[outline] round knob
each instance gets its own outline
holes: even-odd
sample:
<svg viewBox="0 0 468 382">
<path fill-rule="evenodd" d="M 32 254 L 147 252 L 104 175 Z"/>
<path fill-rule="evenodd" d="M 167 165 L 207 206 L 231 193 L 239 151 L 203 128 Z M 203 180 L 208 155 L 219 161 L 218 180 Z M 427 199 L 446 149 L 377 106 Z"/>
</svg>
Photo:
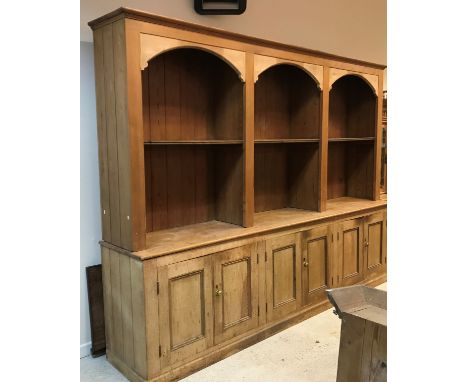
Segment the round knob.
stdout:
<svg viewBox="0 0 468 382">
<path fill-rule="evenodd" d="M 304 260 L 303 265 L 305 266 L 303 267 L 308 267 L 309 263 L 308 262 Z"/>
<path fill-rule="evenodd" d="M 216 292 L 216 296 L 220 296 L 223 292 L 222 290 L 216 290 L 215 294 Z"/>
<path fill-rule="evenodd" d="M 369 242 L 367 240 L 364 244 L 365 247 L 368 247 L 369 246 Z"/>
</svg>

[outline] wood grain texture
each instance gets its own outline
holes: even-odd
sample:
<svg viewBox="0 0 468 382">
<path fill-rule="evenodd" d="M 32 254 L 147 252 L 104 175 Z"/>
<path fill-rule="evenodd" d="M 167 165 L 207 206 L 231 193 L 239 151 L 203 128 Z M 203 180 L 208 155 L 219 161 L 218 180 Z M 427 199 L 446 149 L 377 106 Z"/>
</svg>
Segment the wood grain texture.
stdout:
<svg viewBox="0 0 468 382">
<path fill-rule="evenodd" d="M 140 45 L 141 51 L 140 60 L 141 70 L 144 70 L 147 66 L 149 61 L 156 56 L 170 50 L 184 48 L 196 48 L 200 50 L 206 51 L 217 56 L 222 59 L 236 71 L 241 80 L 245 81 L 246 74 L 245 53 L 240 51 L 201 44 L 164 37 L 147 34 L 142 34 L 140 38 Z"/>
<path fill-rule="evenodd" d="M 319 186 L 318 188 L 319 192 L 318 211 L 325 211 L 328 197 L 327 196 L 327 186 L 328 182 L 327 178 L 328 174 L 327 170 L 328 168 L 328 141 L 329 127 L 328 123 L 329 117 L 329 67 L 324 67 L 324 75 L 323 88 L 321 96 L 321 121 L 319 137 L 320 138 L 319 149 Z"/>
<path fill-rule="evenodd" d="M 255 84 L 255 139 L 315 138 L 319 138 L 321 102 L 320 90 L 310 76 L 298 67 L 289 65 L 277 65 L 263 72 Z"/>
<path fill-rule="evenodd" d="M 213 283 L 215 287 L 214 296 L 215 344 L 220 343 L 250 330 L 258 326 L 258 268 L 255 244 L 249 245 L 215 254 L 213 256 Z"/>
<path fill-rule="evenodd" d="M 108 165 L 109 171 L 108 175 L 109 181 L 109 203 L 111 242 L 118 246 L 121 246 L 121 233 L 120 194 L 118 148 L 118 139 L 116 115 L 116 101 L 114 75 L 113 25 L 108 25 L 102 30 L 103 45 L 105 96 L 106 121 L 107 133 L 107 147 Z"/>
<path fill-rule="evenodd" d="M 254 208 L 255 210 L 254 201 L 254 135 L 255 113 L 255 107 L 254 103 L 255 97 L 255 93 L 253 69 L 253 55 L 247 52 L 246 57 L 246 78 L 244 90 L 244 153 L 243 157 L 244 163 L 244 186 L 243 223 L 244 227 L 251 227 L 253 224 Z"/>
<path fill-rule="evenodd" d="M 367 216 L 364 221 L 364 257 L 365 265 L 364 265 L 366 277 L 373 278 L 377 277 L 377 276 L 386 272 L 387 242 L 386 215 L 385 211 Z"/>
<path fill-rule="evenodd" d="M 242 139 L 243 131 L 243 84 L 232 69 L 223 61 L 209 53 L 196 49 L 183 48 L 167 52 L 150 60 L 147 68 L 142 71 L 141 80 L 148 83 L 143 83 L 143 87 L 148 88 L 148 96 L 149 102 L 143 105 L 143 115 L 149 114 L 150 141 L 170 140 Z"/>
<path fill-rule="evenodd" d="M 338 251 L 337 255 L 338 261 L 338 267 L 339 271 L 338 276 L 338 283 L 341 283 L 341 286 L 346 286 L 358 283 L 364 279 L 364 264 L 363 249 L 364 243 L 363 230 L 363 219 L 359 218 L 358 219 L 348 220 L 339 224 L 339 228 L 337 232 Z"/>
<path fill-rule="evenodd" d="M 376 111 L 377 97 L 368 85 L 362 78 L 352 75 L 348 75 L 339 79 L 334 85 L 329 94 L 329 138 L 366 137 L 374 137 L 376 132 L 375 128 L 376 124 Z"/>
<path fill-rule="evenodd" d="M 146 378 L 150 379 L 156 377 L 161 368 L 159 355 L 160 337 L 159 299 L 158 292 L 158 271 L 156 261 L 152 260 L 143 262 L 144 302 L 144 322 L 145 324 L 144 329 L 146 334 L 145 341 L 146 339 L 145 358 L 141 360 L 143 368 L 146 364 Z M 143 330 L 141 327 L 139 330 Z"/>
<path fill-rule="evenodd" d="M 148 259 L 185 251 L 202 251 L 203 247 L 217 245 L 252 238 L 264 234 L 272 234 L 280 231 L 300 229 L 312 225 L 354 217 L 374 212 L 386 208 L 386 200 L 372 201 L 346 197 L 328 201 L 328 209 L 324 212 L 317 212 L 295 209 L 284 209 L 267 211 L 255 214 L 254 227 L 244 228 L 217 221 L 213 221 L 149 233 L 147 239 L 149 246 L 147 250 L 136 252 L 126 252 L 130 255 L 140 259 Z"/>
<path fill-rule="evenodd" d="M 308 231 L 302 232 L 301 237 L 302 287 L 303 301 L 303 305 L 315 303 L 325 297 L 325 290 L 333 286 L 332 278 L 333 274 L 333 259 L 335 255 L 333 251 L 332 240 L 332 228 L 329 226 L 321 226 Z"/>
<path fill-rule="evenodd" d="M 146 147 L 146 183 L 151 184 L 151 188 L 147 187 L 150 194 L 147 200 L 147 228 L 148 232 L 209 221 L 214 219 L 242 226 L 243 218 L 243 170 L 242 147 L 237 145 L 220 148 L 213 146 L 188 146 L 154 146 Z"/>
<path fill-rule="evenodd" d="M 327 195 L 329 200 L 346 196 L 367 199 L 373 199 L 374 159 L 374 144 L 366 142 L 330 142 L 328 146 L 328 156 Z"/>
<path fill-rule="evenodd" d="M 107 123 L 106 110 L 106 92 L 104 59 L 103 36 L 103 30 L 99 29 L 94 32 L 94 52 L 96 100 L 97 125 L 98 139 L 99 170 L 100 180 L 100 201 L 101 209 L 102 239 L 110 242 L 112 240 L 111 231 L 111 225 L 110 216 L 111 216 L 110 203 L 108 149 Z"/>
<path fill-rule="evenodd" d="M 277 320 L 297 310 L 301 304 L 302 299 L 301 286 L 301 248 L 299 235 L 294 234 L 277 237 L 266 241 L 267 263 L 266 261 L 267 309 L 267 318 L 268 322 Z"/>
<path fill-rule="evenodd" d="M 161 333 L 160 337 L 162 350 L 161 365 L 162 369 L 192 358 L 201 351 L 205 350 L 213 344 L 212 268 L 211 257 L 200 258 L 163 267 L 158 270 L 158 276 L 160 284 L 160 299 L 159 312 Z"/>
<path fill-rule="evenodd" d="M 260 75 L 262 73 L 273 66 L 284 64 L 296 66 L 307 72 L 314 80 L 319 88 L 321 89 L 323 88 L 324 74 L 324 70 L 323 66 L 294 61 L 259 55 L 255 55 L 254 60 L 254 81 L 257 82 Z"/>
</svg>

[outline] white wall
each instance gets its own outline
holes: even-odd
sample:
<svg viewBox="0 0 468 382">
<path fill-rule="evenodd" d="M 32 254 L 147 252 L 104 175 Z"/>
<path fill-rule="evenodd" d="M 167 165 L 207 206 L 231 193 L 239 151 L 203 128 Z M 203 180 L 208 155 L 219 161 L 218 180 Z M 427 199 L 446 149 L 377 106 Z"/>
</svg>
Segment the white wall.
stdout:
<svg viewBox="0 0 468 382">
<path fill-rule="evenodd" d="M 119 7 L 124 6 L 205 25 L 224 29 L 249 35 L 382 64 L 386 64 L 386 0 L 297 0 L 293 1 L 273 0 L 249 0 L 246 12 L 240 16 L 200 16 L 193 11 L 193 0 L 133 0 L 129 1 L 113 0 L 81 0 L 81 40 L 90 42 L 81 42 L 81 213 L 81 332 L 80 341 L 82 354 L 89 352 L 90 330 L 84 266 L 101 263 L 98 242 L 101 238 L 99 197 L 96 120 L 95 115 L 95 103 L 92 34 L 87 22 Z"/>
<path fill-rule="evenodd" d="M 89 351 L 91 338 L 89 320 L 85 267 L 91 265 L 100 264 L 100 250 L 98 245 L 101 235 L 99 196 L 99 176 L 97 142 L 96 115 L 94 80 L 93 45 L 89 42 L 80 42 L 80 80 L 81 84 L 80 95 L 80 221 L 80 280 L 81 284 L 80 295 L 80 356 L 88 355 Z"/>
<path fill-rule="evenodd" d="M 387 57 L 386 50 L 386 12 L 387 0 L 251 0 L 247 2 L 247 9 L 244 14 L 237 16 L 203 16 L 196 13 L 193 8 L 193 0 L 81 0 L 81 40 L 92 41 L 92 34 L 87 22 L 119 7 L 124 6 L 183 20 L 258 37 L 305 47 L 381 64 L 386 64 Z"/>
</svg>

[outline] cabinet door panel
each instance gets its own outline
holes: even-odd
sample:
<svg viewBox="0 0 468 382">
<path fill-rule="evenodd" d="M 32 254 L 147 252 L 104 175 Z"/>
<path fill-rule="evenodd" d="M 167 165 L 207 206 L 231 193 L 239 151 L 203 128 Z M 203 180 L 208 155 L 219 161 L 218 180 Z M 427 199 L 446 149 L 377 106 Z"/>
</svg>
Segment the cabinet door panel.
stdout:
<svg viewBox="0 0 468 382">
<path fill-rule="evenodd" d="M 385 212 L 377 213 L 367 217 L 364 225 L 365 245 L 365 272 L 367 278 L 372 278 L 385 271 L 386 259 L 386 223 Z"/>
<path fill-rule="evenodd" d="M 216 344 L 252 329 L 258 326 L 258 279 L 256 246 L 254 244 L 218 253 L 213 255 L 214 269 L 215 301 L 214 305 L 215 311 L 215 342 Z"/>
<path fill-rule="evenodd" d="M 301 279 L 300 269 L 301 259 L 299 234 L 293 234 L 271 239 L 266 241 L 267 255 L 267 262 L 266 266 L 267 274 L 267 321 L 276 320 L 298 309 L 301 303 L 301 295 L 300 291 Z"/>
<path fill-rule="evenodd" d="M 351 285 L 362 281 L 364 268 L 363 265 L 363 228 L 362 219 L 355 219 L 341 223 L 337 238 L 339 257 L 339 277 L 342 286 Z"/>
<path fill-rule="evenodd" d="M 212 308 L 212 283 L 211 258 L 208 256 L 203 258 L 191 260 L 162 267 L 159 271 L 160 295 L 161 349 L 162 347 L 161 362 L 163 367 L 188 359 L 212 345 L 213 341 Z"/>
<path fill-rule="evenodd" d="M 302 277 L 303 305 L 308 304 L 315 303 L 322 299 L 326 299 L 325 290 L 332 286 L 331 281 L 332 268 L 331 259 L 332 248 L 331 243 L 331 230 L 328 226 L 315 228 L 302 234 Z"/>
</svg>

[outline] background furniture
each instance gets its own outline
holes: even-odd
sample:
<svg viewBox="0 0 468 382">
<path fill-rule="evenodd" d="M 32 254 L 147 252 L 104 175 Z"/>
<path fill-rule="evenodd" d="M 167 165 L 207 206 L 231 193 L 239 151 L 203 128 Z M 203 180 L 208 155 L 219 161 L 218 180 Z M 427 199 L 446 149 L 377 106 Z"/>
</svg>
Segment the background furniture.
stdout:
<svg viewBox="0 0 468 382">
<path fill-rule="evenodd" d="M 386 280 L 386 200 L 380 197 L 381 130 L 383 66 L 248 37 L 122 8 L 91 22 L 94 34 L 103 239 L 101 243 L 108 359 L 132 381 L 160 381 L 177 379 L 233 353 L 329 307 L 324 289 L 358 283 L 377 284 Z"/>
</svg>

